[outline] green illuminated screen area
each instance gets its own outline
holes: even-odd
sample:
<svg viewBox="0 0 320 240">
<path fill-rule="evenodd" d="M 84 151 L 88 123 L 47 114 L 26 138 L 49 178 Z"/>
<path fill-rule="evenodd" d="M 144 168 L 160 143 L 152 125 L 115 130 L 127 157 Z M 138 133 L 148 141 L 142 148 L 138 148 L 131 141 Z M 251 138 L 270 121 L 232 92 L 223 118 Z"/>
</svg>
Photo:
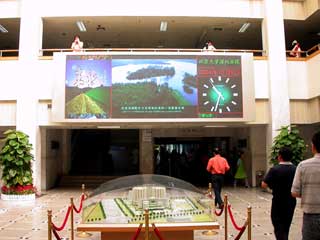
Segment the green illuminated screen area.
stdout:
<svg viewBox="0 0 320 240">
<path fill-rule="evenodd" d="M 222 55 L 198 56 L 148 56 L 138 55 L 132 56 L 114 55 L 68 55 L 66 59 L 65 90 L 65 119 L 96 119 L 129 118 L 243 118 L 242 68 L 241 56 Z"/>
</svg>

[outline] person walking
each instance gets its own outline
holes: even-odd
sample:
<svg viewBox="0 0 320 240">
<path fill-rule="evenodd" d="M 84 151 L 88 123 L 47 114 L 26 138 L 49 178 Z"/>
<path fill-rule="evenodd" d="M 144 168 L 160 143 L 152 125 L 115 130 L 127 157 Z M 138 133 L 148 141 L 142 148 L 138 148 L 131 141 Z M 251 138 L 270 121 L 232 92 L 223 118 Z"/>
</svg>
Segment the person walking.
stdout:
<svg viewBox="0 0 320 240">
<path fill-rule="evenodd" d="M 249 186 L 248 180 L 244 163 L 243 159 L 244 153 L 245 152 L 241 151 L 239 153 L 239 157 L 237 163 L 237 169 L 234 178 L 234 187 L 236 187 L 238 181 L 244 181 L 245 187 L 248 188 Z"/>
<path fill-rule="evenodd" d="M 312 140 L 312 153 L 314 154 L 313 158 L 308 159 L 303 161 L 298 164 L 294 179 L 292 186 L 291 191 L 293 197 L 301 198 L 301 205 L 303 212 L 302 235 L 303 240 L 320 240 L 320 130 L 313 135 Z"/>
<path fill-rule="evenodd" d="M 296 199 L 291 196 L 291 188 L 295 173 L 296 167 L 291 163 L 292 155 L 293 155 L 291 149 L 287 147 L 283 147 L 279 150 L 278 157 L 279 164 L 271 168 L 262 182 L 261 186 L 265 188 L 269 187 L 272 191 L 273 199 L 272 197 L 271 216 L 272 223 L 274 227 L 274 232 L 277 240 L 288 240 L 289 232 L 296 204 Z"/>
<path fill-rule="evenodd" d="M 221 192 L 224 179 L 224 175 L 230 168 L 229 164 L 228 164 L 227 160 L 220 155 L 220 151 L 217 147 L 213 150 L 214 155 L 213 157 L 209 159 L 207 166 L 207 171 L 211 173 L 212 183 L 214 191 L 215 197 L 215 205 L 222 209 L 224 205 L 223 206 L 223 202 L 221 198 Z"/>
</svg>

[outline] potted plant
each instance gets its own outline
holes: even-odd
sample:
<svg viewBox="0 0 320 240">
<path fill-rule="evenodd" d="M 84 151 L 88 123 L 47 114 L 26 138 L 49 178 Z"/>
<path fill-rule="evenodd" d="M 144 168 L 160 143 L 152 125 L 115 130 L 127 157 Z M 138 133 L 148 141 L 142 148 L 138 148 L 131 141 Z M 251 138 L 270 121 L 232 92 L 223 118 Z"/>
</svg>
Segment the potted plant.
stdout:
<svg viewBox="0 0 320 240">
<path fill-rule="evenodd" d="M 32 154 L 31 155 L 32 146 L 29 142 L 29 136 L 24 133 L 20 131 L 13 130 L 9 130 L 3 133 L 6 137 L 1 141 L 5 142 L 3 147 L 0 153 L 0 163 L 2 170 L 2 177 L 3 185 L 1 188 L 1 199 L 6 200 L 30 200 L 35 199 L 35 194 L 36 190 L 33 184 L 32 171 L 31 164 L 34 158 Z"/>
<path fill-rule="evenodd" d="M 290 147 L 293 153 L 292 162 L 295 166 L 296 165 L 303 160 L 304 154 L 306 150 L 306 146 L 305 142 L 301 136 L 300 138 L 299 131 L 294 124 L 290 126 L 284 126 L 279 129 L 279 133 L 274 139 L 273 144 L 271 150 L 271 157 L 270 161 L 273 165 L 277 165 L 278 163 L 277 156 L 278 158 L 279 149 L 282 147 L 287 146 L 285 147 Z"/>
</svg>

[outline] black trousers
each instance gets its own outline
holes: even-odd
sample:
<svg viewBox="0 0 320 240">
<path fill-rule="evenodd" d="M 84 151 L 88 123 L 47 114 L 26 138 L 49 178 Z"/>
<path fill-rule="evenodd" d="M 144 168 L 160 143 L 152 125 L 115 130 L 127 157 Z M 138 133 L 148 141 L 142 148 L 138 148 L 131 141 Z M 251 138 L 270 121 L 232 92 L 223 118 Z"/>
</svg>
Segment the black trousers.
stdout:
<svg viewBox="0 0 320 240">
<path fill-rule="evenodd" d="M 290 227 L 292 220 L 296 203 L 295 201 L 290 201 L 290 200 L 283 203 L 283 202 L 280 204 L 275 201 L 272 202 L 271 214 L 271 218 L 274 229 L 275 236 L 277 240 L 288 240 Z"/>
<path fill-rule="evenodd" d="M 221 196 L 221 191 L 224 179 L 224 175 L 222 174 L 213 174 L 212 177 L 212 184 L 215 196 L 215 205 L 217 205 L 218 204 L 219 206 L 223 204 L 223 202 Z"/>
</svg>

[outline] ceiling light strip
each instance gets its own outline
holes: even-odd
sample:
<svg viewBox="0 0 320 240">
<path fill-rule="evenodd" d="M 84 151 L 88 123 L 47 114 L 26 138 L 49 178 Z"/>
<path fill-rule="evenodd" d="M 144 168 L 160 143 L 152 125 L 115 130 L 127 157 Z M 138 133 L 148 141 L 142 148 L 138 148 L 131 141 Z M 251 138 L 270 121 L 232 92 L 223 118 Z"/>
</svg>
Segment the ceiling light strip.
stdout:
<svg viewBox="0 0 320 240">
<path fill-rule="evenodd" d="M 8 31 L 4 26 L 0 24 L 0 32 L 4 33 L 8 33 Z"/>
<path fill-rule="evenodd" d="M 248 23 L 244 23 L 239 30 L 240 33 L 242 33 L 246 31 L 250 25 L 250 23 L 246 22 Z"/>
<path fill-rule="evenodd" d="M 87 31 L 86 28 L 85 23 L 84 25 L 83 21 L 77 21 L 76 23 L 78 27 L 81 32 L 86 32 Z"/>
<path fill-rule="evenodd" d="M 167 28 L 168 22 L 164 21 L 161 21 L 160 26 L 160 31 L 167 31 Z"/>
</svg>

